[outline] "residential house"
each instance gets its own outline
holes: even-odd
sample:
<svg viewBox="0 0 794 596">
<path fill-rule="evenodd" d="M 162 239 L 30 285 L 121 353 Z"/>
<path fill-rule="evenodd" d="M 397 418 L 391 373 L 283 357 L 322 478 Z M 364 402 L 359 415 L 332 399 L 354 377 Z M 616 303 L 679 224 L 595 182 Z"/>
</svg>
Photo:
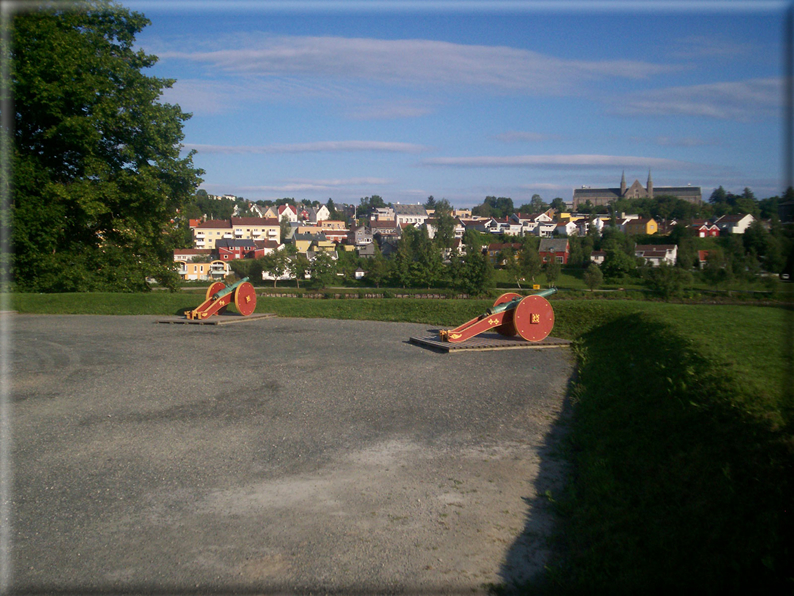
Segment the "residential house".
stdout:
<svg viewBox="0 0 794 596">
<path fill-rule="evenodd" d="M 218 260 L 209 263 L 179 262 L 178 273 L 183 280 L 221 280 L 231 273 L 230 263 Z"/>
<path fill-rule="evenodd" d="M 472 216 L 471 209 L 453 209 L 453 216 L 459 219 L 470 219 Z"/>
<path fill-rule="evenodd" d="M 719 228 L 722 234 L 743 234 L 747 229 L 756 219 L 750 214 L 730 214 L 728 215 L 724 215 L 716 219 L 715 223 Z"/>
<path fill-rule="evenodd" d="M 631 235 L 650 235 L 655 234 L 658 230 L 658 223 L 652 218 L 648 219 L 644 218 L 637 218 L 635 219 L 626 220 L 623 224 L 623 229 L 626 234 Z"/>
<path fill-rule="evenodd" d="M 174 249 L 174 261 L 180 262 L 192 262 L 197 257 L 208 257 L 212 254 L 212 249 L 202 249 L 193 248 L 189 249 Z"/>
<path fill-rule="evenodd" d="M 295 246 L 297 253 L 303 254 L 307 254 L 314 240 L 315 235 L 308 233 L 296 233 L 292 236 L 292 242 Z"/>
<path fill-rule="evenodd" d="M 371 258 L 375 256 L 376 244 L 371 242 L 367 244 L 356 245 L 357 253 L 359 257 L 367 258 Z"/>
<path fill-rule="evenodd" d="M 298 212 L 297 207 L 289 204 L 284 204 L 277 207 L 279 223 L 285 216 L 289 222 L 298 222 Z"/>
<path fill-rule="evenodd" d="M 514 252 L 514 258 L 518 259 L 518 254 L 522 247 L 522 243 L 490 243 L 485 249 L 486 252 L 492 265 L 503 265 L 505 262 L 499 262 L 499 255 L 505 248 L 510 247 Z"/>
<path fill-rule="evenodd" d="M 394 210 L 390 207 L 378 207 L 373 210 L 370 216 L 370 220 L 379 222 L 386 221 L 395 221 L 395 214 Z"/>
<path fill-rule="evenodd" d="M 231 217 L 231 223 L 233 230 L 233 239 L 270 240 L 280 242 L 280 224 L 279 220 L 274 218 L 268 219 L 264 218 L 244 217 Z"/>
<path fill-rule="evenodd" d="M 658 267 L 663 263 L 669 265 L 675 265 L 677 257 L 677 245 L 635 245 L 635 256 L 644 258 L 647 264 L 653 267 Z"/>
<path fill-rule="evenodd" d="M 549 223 L 553 221 L 553 217 L 547 210 L 546 212 L 529 214 L 521 213 L 515 213 L 510 216 L 511 220 L 518 223 L 521 227 L 521 234 L 524 235 L 531 234 L 538 235 L 536 231 L 539 224 L 543 222 Z"/>
<path fill-rule="evenodd" d="M 583 218 L 576 221 L 577 230 L 578 236 L 586 236 L 589 232 L 591 227 L 594 228 L 599 236 L 602 234 L 604 226 L 604 220 L 595 216 L 594 218 L 590 219 Z"/>
<path fill-rule="evenodd" d="M 230 220 L 208 220 L 196 226 L 193 230 L 193 239 L 195 248 L 204 249 L 214 249 L 216 241 L 222 239 L 233 239 L 233 228 Z"/>
<path fill-rule="evenodd" d="M 465 230 L 472 229 L 479 232 L 486 232 L 488 231 L 486 227 L 489 221 L 488 219 L 461 219 L 459 220 L 464 229 L 465 234 Z"/>
<path fill-rule="evenodd" d="M 689 227 L 699 238 L 712 237 L 718 237 L 720 233 L 720 228 L 712 222 L 705 220 L 694 220 Z"/>
<path fill-rule="evenodd" d="M 495 218 L 491 217 L 486 224 L 486 230 L 493 234 L 502 234 L 519 236 L 522 235 L 522 225 L 509 217 L 503 218 Z"/>
<path fill-rule="evenodd" d="M 577 235 L 578 234 L 578 230 L 576 222 L 572 221 L 563 222 L 557 223 L 553 234 L 556 234 L 558 236 L 565 236 L 565 237 Z"/>
<path fill-rule="evenodd" d="M 427 212 L 424 206 L 420 204 L 413 205 L 411 204 L 405 205 L 397 203 L 394 207 L 395 224 L 399 226 L 402 224 L 423 224 L 429 217 Z"/>
<path fill-rule="evenodd" d="M 363 279 L 366 275 L 366 271 L 365 271 L 360 267 L 355 270 L 354 274 L 354 278 L 357 280 Z"/>
<path fill-rule="evenodd" d="M 218 260 L 226 261 L 247 258 L 257 258 L 264 255 L 255 255 L 257 248 L 254 240 L 248 239 L 221 239 L 216 242 L 215 251 Z"/>
<path fill-rule="evenodd" d="M 590 253 L 590 261 L 600 266 L 604 261 L 606 256 L 606 252 L 602 250 L 595 251 L 595 250 Z"/>
<path fill-rule="evenodd" d="M 347 242 L 352 245 L 359 246 L 370 244 L 373 242 L 373 238 L 371 229 L 365 226 L 354 226 L 347 232 Z"/>
<path fill-rule="evenodd" d="M 373 236 L 378 233 L 383 234 L 393 234 L 398 233 L 399 228 L 394 220 L 376 220 L 370 222 L 370 229 L 373 235 Z"/>
<path fill-rule="evenodd" d="M 552 259 L 561 264 L 567 264 L 570 254 L 570 246 L 567 238 L 542 238 L 540 244 L 538 252 L 543 263 L 549 262 Z"/>
<path fill-rule="evenodd" d="M 551 237 L 556 229 L 557 225 L 554 221 L 539 221 L 536 226 L 532 232 L 532 234 L 538 236 L 542 238 L 547 238 Z"/>
<path fill-rule="evenodd" d="M 335 253 L 336 251 L 336 242 L 328 238 L 326 233 L 322 233 L 315 235 L 310 250 L 316 253 L 320 252 Z"/>
<path fill-rule="evenodd" d="M 270 219 L 279 219 L 278 211 L 278 207 L 274 206 L 269 206 L 271 207 L 266 207 L 262 215 L 263 218 Z"/>
<path fill-rule="evenodd" d="M 703 269 L 707 266 L 709 255 L 714 251 L 702 250 L 698 250 L 698 263 L 699 269 Z"/>
</svg>

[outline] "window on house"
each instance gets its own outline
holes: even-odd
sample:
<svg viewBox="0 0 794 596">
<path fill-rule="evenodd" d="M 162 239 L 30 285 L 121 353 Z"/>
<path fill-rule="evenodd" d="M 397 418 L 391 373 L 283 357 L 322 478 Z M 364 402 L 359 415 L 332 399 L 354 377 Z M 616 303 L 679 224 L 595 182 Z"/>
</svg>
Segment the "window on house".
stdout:
<svg viewBox="0 0 794 596">
<path fill-rule="evenodd" d="M 564 262 L 564 258 L 561 256 L 556 256 L 556 261 L 558 264 L 562 264 Z"/>
</svg>

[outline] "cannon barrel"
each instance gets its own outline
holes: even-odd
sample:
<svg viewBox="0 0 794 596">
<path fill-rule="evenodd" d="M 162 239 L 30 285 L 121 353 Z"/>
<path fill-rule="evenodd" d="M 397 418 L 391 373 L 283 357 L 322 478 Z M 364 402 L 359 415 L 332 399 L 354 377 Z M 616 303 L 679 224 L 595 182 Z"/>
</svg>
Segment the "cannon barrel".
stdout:
<svg viewBox="0 0 794 596">
<path fill-rule="evenodd" d="M 486 316 L 510 310 L 515 309 L 524 298 L 523 296 L 519 296 L 509 301 L 489 308 L 488 308 L 483 316 Z M 557 288 L 550 288 L 531 295 L 538 296 L 543 298 L 547 298 L 557 292 Z"/>
<path fill-rule="evenodd" d="M 244 283 L 248 281 L 249 277 L 246 277 L 225 288 L 213 295 L 214 299 L 220 298 L 231 293 L 239 286 Z"/>
</svg>

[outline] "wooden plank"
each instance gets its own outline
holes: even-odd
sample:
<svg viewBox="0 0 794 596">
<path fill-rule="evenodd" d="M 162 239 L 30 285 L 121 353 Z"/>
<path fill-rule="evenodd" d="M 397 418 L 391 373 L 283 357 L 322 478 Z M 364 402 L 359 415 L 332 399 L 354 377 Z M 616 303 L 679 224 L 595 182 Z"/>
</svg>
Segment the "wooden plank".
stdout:
<svg viewBox="0 0 794 596">
<path fill-rule="evenodd" d="M 166 319 L 158 320 L 157 323 L 166 324 L 207 325 L 223 325 L 246 322 L 271 318 L 276 317 L 275 313 L 256 313 L 246 316 L 235 313 L 225 313 L 218 315 L 214 315 L 206 319 L 201 320 L 195 319 L 188 319 L 185 317 L 174 317 Z"/>
<path fill-rule="evenodd" d="M 454 343 L 441 341 L 437 336 L 423 338 L 411 337 L 410 342 L 416 345 L 445 353 L 469 351 L 480 351 L 514 349 L 543 349 L 568 347 L 572 341 L 553 337 L 547 337 L 538 342 L 531 342 L 524 340 L 519 337 L 513 338 L 495 334 L 481 334 L 464 342 Z"/>
</svg>

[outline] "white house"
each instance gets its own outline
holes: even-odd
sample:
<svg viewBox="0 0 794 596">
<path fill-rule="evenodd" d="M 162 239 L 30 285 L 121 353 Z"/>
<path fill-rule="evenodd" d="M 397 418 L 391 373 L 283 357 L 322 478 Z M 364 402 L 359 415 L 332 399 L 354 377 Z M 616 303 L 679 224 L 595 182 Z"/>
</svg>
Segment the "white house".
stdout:
<svg viewBox="0 0 794 596">
<path fill-rule="evenodd" d="M 413 204 L 405 205 L 399 204 L 394 206 L 394 214 L 396 225 L 400 226 L 403 224 L 424 224 L 429 216 L 424 206 L 420 204 L 412 205 Z"/>
<path fill-rule="evenodd" d="M 537 223 L 537 224 L 532 233 L 537 236 L 543 238 L 547 238 L 552 236 L 554 231 L 557 226 L 556 222 L 552 221 L 541 221 Z"/>
<path fill-rule="evenodd" d="M 729 233 L 738 234 L 743 234 L 747 229 L 756 219 L 750 214 L 737 214 L 735 215 L 725 215 L 717 219 L 715 223 L 719 228 L 721 232 L 725 234 Z"/>
<path fill-rule="evenodd" d="M 577 235 L 578 232 L 576 223 L 572 221 L 564 222 L 557 223 L 555 228 L 557 236 L 570 236 Z"/>
<path fill-rule="evenodd" d="M 285 216 L 289 222 L 298 222 L 298 213 L 297 208 L 293 206 L 288 204 L 278 206 L 278 218 L 280 222 Z"/>
<path fill-rule="evenodd" d="M 677 257 L 677 245 L 635 245 L 635 256 L 644 258 L 647 264 L 651 266 L 656 267 L 663 263 L 669 265 L 675 265 Z"/>
</svg>

